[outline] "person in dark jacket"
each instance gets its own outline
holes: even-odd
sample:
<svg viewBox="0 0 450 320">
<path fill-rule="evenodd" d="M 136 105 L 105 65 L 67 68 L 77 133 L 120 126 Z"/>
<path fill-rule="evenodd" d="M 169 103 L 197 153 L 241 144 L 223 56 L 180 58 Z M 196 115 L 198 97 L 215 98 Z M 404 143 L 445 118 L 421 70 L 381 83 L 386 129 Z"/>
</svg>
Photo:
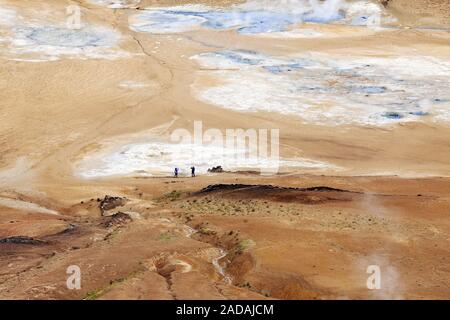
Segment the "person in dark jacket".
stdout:
<svg viewBox="0 0 450 320">
<path fill-rule="evenodd" d="M 195 168 L 193 165 L 191 168 L 191 177 L 195 177 L 196 176 L 195 173 Z"/>
</svg>

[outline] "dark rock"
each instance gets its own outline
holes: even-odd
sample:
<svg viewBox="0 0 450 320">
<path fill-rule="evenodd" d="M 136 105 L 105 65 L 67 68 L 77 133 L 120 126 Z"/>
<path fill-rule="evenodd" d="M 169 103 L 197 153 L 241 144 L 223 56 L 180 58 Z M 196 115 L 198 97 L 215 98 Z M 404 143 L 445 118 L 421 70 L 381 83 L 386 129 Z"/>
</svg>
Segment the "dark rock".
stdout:
<svg viewBox="0 0 450 320">
<path fill-rule="evenodd" d="M 200 193 L 206 193 L 220 191 L 230 191 L 244 189 L 251 189 L 261 191 L 267 191 L 274 190 L 287 191 L 289 190 L 294 191 L 317 192 L 352 192 L 352 191 L 334 188 L 325 186 L 321 186 L 305 188 L 291 188 L 281 187 L 269 185 L 258 185 L 236 184 L 213 184 L 215 185 L 210 185 L 200 191 Z"/>
<path fill-rule="evenodd" d="M 403 117 L 403 115 L 397 112 L 386 112 L 383 116 L 389 119 L 402 119 Z"/>
<path fill-rule="evenodd" d="M 127 199 L 122 197 L 115 197 L 106 195 L 102 201 L 101 199 L 100 205 L 100 209 L 102 213 L 102 216 L 105 211 L 111 210 L 117 207 L 122 206 L 127 203 Z"/>
<path fill-rule="evenodd" d="M 225 171 L 223 169 L 222 166 L 215 166 L 217 167 L 210 168 L 206 171 L 213 173 L 221 173 Z"/>
<path fill-rule="evenodd" d="M 132 221 L 132 219 L 128 214 L 121 212 L 117 212 L 111 216 L 105 217 L 105 219 L 101 224 L 101 226 L 108 228 L 119 225 L 122 225 Z"/>
<path fill-rule="evenodd" d="M 388 7 L 390 0 L 381 0 L 381 2 L 384 7 Z"/>
<path fill-rule="evenodd" d="M 0 243 L 19 244 L 35 245 L 39 245 L 46 244 L 46 242 L 41 240 L 35 239 L 31 237 L 23 236 L 12 236 L 14 237 L 9 237 L 0 239 Z"/>
</svg>

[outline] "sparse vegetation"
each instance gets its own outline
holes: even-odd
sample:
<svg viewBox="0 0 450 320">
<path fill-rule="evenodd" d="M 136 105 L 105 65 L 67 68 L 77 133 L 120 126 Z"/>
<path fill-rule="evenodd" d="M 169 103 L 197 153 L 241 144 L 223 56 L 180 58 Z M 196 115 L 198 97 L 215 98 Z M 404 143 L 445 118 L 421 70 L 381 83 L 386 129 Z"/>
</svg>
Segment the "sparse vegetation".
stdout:
<svg viewBox="0 0 450 320">
<path fill-rule="evenodd" d="M 165 232 L 165 233 L 160 234 L 157 239 L 159 241 L 167 241 L 172 240 L 176 238 L 177 238 L 177 236 L 169 232 Z"/>
<path fill-rule="evenodd" d="M 104 289 L 97 289 L 99 290 L 92 291 L 87 293 L 86 298 L 85 296 L 84 300 L 96 300 L 105 292 Z"/>
<path fill-rule="evenodd" d="M 96 300 L 101 296 L 106 293 L 110 290 L 116 285 L 122 283 L 135 276 L 143 272 L 143 270 L 137 270 L 132 272 L 125 277 L 119 278 L 114 280 L 110 280 L 109 284 L 106 286 L 102 288 L 88 292 L 84 299 L 82 300 Z"/>
<path fill-rule="evenodd" d="M 217 233 L 216 231 L 212 230 L 206 226 L 201 226 L 198 231 L 198 233 L 202 234 L 203 235 L 216 235 Z"/>
<path fill-rule="evenodd" d="M 237 246 L 237 251 L 240 252 L 244 252 L 248 250 L 256 244 L 253 240 L 249 239 L 245 239 L 245 240 L 240 241 Z"/>
<path fill-rule="evenodd" d="M 182 192 L 175 190 L 172 191 L 164 196 L 167 199 L 171 201 L 175 201 L 179 199 L 181 197 L 182 193 Z"/>
<path fill-rule="evenodd" d="M 183 193 L 183 192 L 177 190 L 173 190 L 170 192 L 165 194 L 159 198 L 155 199 L 156 202 L 161 203 L 168 202 L 172 202 L 178 200 L 182 197 Z"/>
</svg>

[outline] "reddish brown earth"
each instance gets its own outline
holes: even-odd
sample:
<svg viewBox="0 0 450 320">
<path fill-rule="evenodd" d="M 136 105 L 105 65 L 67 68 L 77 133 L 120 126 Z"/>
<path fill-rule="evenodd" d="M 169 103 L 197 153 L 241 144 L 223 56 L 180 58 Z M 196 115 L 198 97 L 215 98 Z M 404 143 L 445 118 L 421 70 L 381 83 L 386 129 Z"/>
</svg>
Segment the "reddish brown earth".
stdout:
<svg viewBox="0 0 450 320">
<path fill-rule="evenodd" d="M 116 298 L 139 299 L 242 299 L 246 298 L 313 299 L 376 299 L 380 298 L 407 299 L 449 298 L 450 261 L 449 179 L 405 179 L 394 177 L 349 177 L 283 176 L 268 178 L 253 175 L 225 173 L 193 179 L 128 179 L 117 193 L 129 200 L 101 214 L 100 206 L 103 195 L 92 191 L 81 201 L 73 202 L 71 206 L 54 204 L 53 208 L 63 214 L 59 216 L 10 210 L 1 217 L 1 237 L 26 236 L 41 241 L 37 243 L 0 243 L 1 297 L 5 299 L 112 299 Z M 66 286 L 66 268 L 71 265 L 79 265 L 82 273 L 82 290 L 69 290 Z M 368 265 L 379 265 L 382 273 L 382 290 L 367 290 Z M 220 248 L 228 254 L 218 261 L 232 281 L 227 281 L 213 265 L 212 260 L 221 256 Z M 224 184 L 202 190 L 219 178 Z M 39 204 L 41 199 L 32 199 Z"/>
</svg>

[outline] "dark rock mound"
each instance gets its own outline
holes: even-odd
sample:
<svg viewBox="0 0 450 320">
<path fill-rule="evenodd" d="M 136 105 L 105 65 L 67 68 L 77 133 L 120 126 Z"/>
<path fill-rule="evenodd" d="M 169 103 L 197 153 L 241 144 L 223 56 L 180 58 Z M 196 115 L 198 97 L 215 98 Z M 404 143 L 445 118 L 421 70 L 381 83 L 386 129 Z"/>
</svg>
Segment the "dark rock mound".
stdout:
<svg viewBox="0 0 450 320">
<path fill-rule="evenodd" d="M 100 201 L 100 209 L 102 213 L 102 214 L 106 211 L 111 210 L 117 207 L 125 205 L 127 201 L 127 199 L 122 197 L 115 197 L 106 195 L 103 200 Z"/>
<path fill-rule="evenodd" d="M 207 193 L 221 191 L 229 191 L 247 188 L 252 187 L 256 187 L 256 186 L 241 184 L 213 184 L 215 185 L 210 185 L 205 188 L 201 189 L 199 193 Z"/>
<path fill-rule="evenodd" d="M 127 214 L 122 212 L 118 212 L 110 216 L 104 218 L 106 219 L 101 223 L 101 226 L 108 228 L 115 226 L 122 225 L 132 221 L 132 218 Z"/>
<path fill-rule="evenodd" d="M 318 187 L 300 188 L 295 189 L 298 190 L 305 191 L 318 192 L 353 192 L 355 191 L 343 190 L 345 189 L 340 189 L 324 186 L 318 186 Z"/>
<path fill-rule="evenodd" d="M 346 190 L 323 186 L 304 188 L 291 188 L 268 185 L 225 184 L 217 184 L 213 185 L 210 185 L 200 191 L 195 195 L 216 194 L 220 194 L 221 197 L 244 200 L 247 199 L 258 199 L 279 202 L 291 202 L 307 204 L 318 204 L 327 202 L 342 201 L 350 201 L 359 193 Z"/>
<path fill-rule="evenodd" d="M 35 245 L 39 245 L 46 244 L 46 241 L 44 241 L 25 236 L 12 236 L 14 237 L 9 237 L 0 239 L 0 243 L 17 244 Z"/>
<path fill-rule="evenodd" d="M 221 173 L 225 171 L 223 169 L 222 166 L 215 166 L 217 167 L 209 168 L 207 171 L 211 173 Z"/>
<path fill-rule="evenodd" d="M 270 185 L 258 185 L 236 184 L 213 184 L 215 185 L 210 185 L 203 189 L 198 193 L 206 193 L 222 191 L 231 191 L 247 189 L 247 190 L 270 191 L 278 190 L 279 191 L 293 191 L 316 192 L 354 192 L 348 190 L 340 189 L 324 186 L 313 187 L 305 188 L 299 188 L 281 187 Z"/>
</svg>

